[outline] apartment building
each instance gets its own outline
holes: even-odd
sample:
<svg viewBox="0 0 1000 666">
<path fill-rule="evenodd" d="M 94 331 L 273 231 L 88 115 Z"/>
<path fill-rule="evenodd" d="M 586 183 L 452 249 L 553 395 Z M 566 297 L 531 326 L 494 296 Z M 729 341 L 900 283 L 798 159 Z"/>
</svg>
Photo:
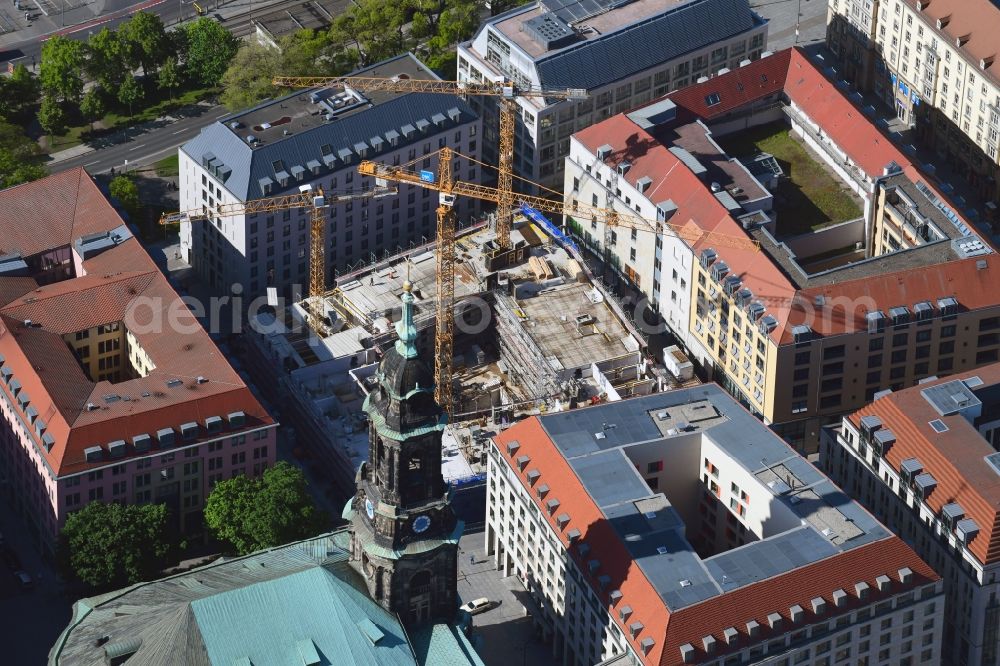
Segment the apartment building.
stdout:
<svg viewBox="0 0 1000 666">
<path fill-rule="evenodd" d="M 216 347 L 90 176 L 81 167 L 0 192 L 0 227 L 4 237 L 0 267 L 0 465 L 3 492 L 39 544 L 51 553 L 67 515 L 93 501 L 167 504 L 174 526 L 187 533 L 200 531 L 205 498 L 217 481 L 240 474 L 257 475 L 275 461 L 275 424 Z"/>
<path fill-rule="evenodd" d="M 356 175 L 358 163 L 365 159 L 437 172 L 436 151 L 445 146 L 476 160 L 481 147 L 480 121 L 465 102 L 451 95 L 382 92 L 363 93 L 346 86 L 300 91 L 216 121 L 179 149 L 181 210 L 203 209 L 210 215 L 207 221 L 181 224 L 181 252 L 205 283 L 220 292 L 240 283 L 245 299 L 261 296 L 269 286 L 290 299 L 306 295 L 309 276 L 309 229 L 312 210 L 303 208 L 247 215 L 212 216 L 216 206 L 300 192 L 303 187 L 325 190 L 328 205 L 325 256 L 327 277 L 434 238 L 438 193 L 413 185 L 398 185 L 397 195 L 336 202 L 336 195 L 367 192 L 376 187 L 372 179 Z M 411 54 L 404 54 L 355 73 L 366 77 L 432 79 L 437 77 Z M 475 182 L 481 177 L 477 162 L 457 158 L 452 170 L 455 178 Z M 462 197 L 454 204 L 460 223 L 467 223 L 478 208 L 477 200 Z"/>
<path fill-rule="evenodd" d="M 912 547 L 943 578 L 946 597 L 942 653 L 950 664 L 996 665 L 1000 656 L 1000 617 L 997 600 L 1000 589 L 1000 546 L 996 528 L 1000 499 L 1000 365 L 995 364 L 945 379 L 930 378 L 918 386 L 883 394 L 871 404 L 823 431 L 821 465 L 850 495 L 863 504 Z M 1000 319 L 993 318 L 992 330 L 1000 329 Z"/>
<path fill-rule="evenodd" d="M 619 292 L 649 306 L 704 370 L 792 443 L 816 451 L 820 427 L 867 403 L 879 389 L 908 387 L 927 376 L 959 371 L 993 362 L 998 352 L 994 336 L 980 333 L 980 321 L 992 318 L 1000 308 L 994 292 L 996 257 L 960 211 L 798 50 L 777 53 L 575 134 L 566 164 L 565 203 L 606 206 L 650 222 L 671 224 L 671 231 L 654 235 L 645 223 L 608 229 L 600 220 L 567 216 L 567 227 L 618 282 Z M 862 217 L 795 237 L 779 231 L 784 209 L 770 191 L 781 176 L 767 168 L 767 154 L 736 161 L 719 146 L 718 137 L 781 119 L 839 181 L 859 197 Z"/>
<path fill-rule="evenodd" d="M 526 602 L 538 631 L 553 647 L 553 663 L 712 664 L 940 664 L 939 648 L 944 606 L 941 580 L 914 552 L 716 385 L 704 385 L 526 419 L 495 438 L 489 452 L 486 544 L 498 570 L 518 576 L 530 593 Z"/>
<path fill-rule="evenodd" d="M 767 22 L 751 10 L 747 0 L 642 0 L 578 2 L 567 0 L 540 0 L 488 19 L 470 42 L 458 45 L 458 80 L 463 81 L 514 81 L 517 85 L 550 89 L 586 89 L 590 95 L 584 102 L 517 98 L 520 115 L 516 128 L 514 170 L 517 175 L 555 190 L 562 188 L 564 163 L 571 134 L 602 120 L 749 59 L 757 59 L 766 47 Z M 483 118 L 486 138 L 483 154 L 486 160 L 496 164 L 497 126 L 496 99 L 469 100 Z"/>
<path fill-rule="evenodd" d="M 885 0 L 829 0 L 827 8 L 827 45 L 838 60 L 838 67 L 845 78 L 864 90 L 873 90 L 875 85 L 875 73 L 878 8 Z M 880 74 L 884 74 L 884 70 L 880 70 Z"/>
<path fill-rule="evenodd" d="M 987 200 L 998 198 L 998 147 L 1000 143 L 1000 76 L 991 68 L 997 55 L 996 35 L 1000 29 L 1000 8 L 988 0 L 830 0 L 828 44 L 845 65 L 845 76 L 866 90 L 873 90 L 900 119 L 912 125 L 945 162 L 960 172 Z M 851 35 L 868 39 L 866 49 Z M 855 71 L 871 73 L 854 79 Z"/>
</svg>

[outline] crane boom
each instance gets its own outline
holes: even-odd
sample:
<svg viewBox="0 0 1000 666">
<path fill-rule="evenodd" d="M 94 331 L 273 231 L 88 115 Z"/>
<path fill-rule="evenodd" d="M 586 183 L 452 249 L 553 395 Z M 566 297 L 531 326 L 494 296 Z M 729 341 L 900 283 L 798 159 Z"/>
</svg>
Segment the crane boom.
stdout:
<svg viewBox="0 0 1000 666">
<path fill-rule="evenodd" d="M 628 211 L 621 211 L 575 202 L 570 204 L 537 196 L 519 194 L 517 198 L 522 203 L 543 212 L 571 215 L 595 220 L 608 226 L 671 234 L 691 243 L 707 240 L 716 245 L 754 251 L 759 251 L 759 242 L 746 237 L 705 231 L 693 224 L 683 225 L 647 219 Z M 436 190 L 444 190 L 440 182 L 427 180 L 421 173 L 400 167 L 394 167 L 363 160 L 358 167 L 360 173 L 382 180 L 409 183 Z M 482 200 L 497 202 L 505 194 L 501 189 L 463 181 L 456 181 L 450 184 L 449 193 L 455 196 L 466 196 Z"/>
<path fill-rule="evenodd" d="M 340 85 L 350 87 L 360 92 L 436 93 L 441 94 L 500 97 L 499 115 L 498 189 L 501 195 L 492 202 L 496 203 L 497 241 L 501 249 L 509 249 L 513 199 L 513 160 L 515 127 L 519 111 L 516 101 L 517 97 L 581 100 L 589 97 L 586 89 L 549 89 L 518 85 L 511 81 L 479 82 L 367 77 L 344 76 L 340 77 L 276 77 L 271 81 L 276 86 L 302 88 Z"/>
<path fill-rule="evenodd" d="M 223 203 L 213 207 L 205 206 L 189 210 L 163 214 L 160 219 L 160 225 L 184 222 L 195 222 L 207 220 L 213 217 L 226 217 L 299 208 L 310 208 L 312 212 L 310 231 L 310 297 L 321 296 L 325 290 L 325 210 L 331 205 L 345 201 L 390 195 L 396 192 L 396 188 L 380 187 L 368 191 L 340 194 L 327 197 L 321 187 L 315 191 L 308 185 L 302 185 L 297 193 L 240 202 Z"/>
<path fill-rule="evenodd" d="M 509 81 L 489 82 L 467 82 L 432 79 L 411 79 L 349 76 L 333 77 L 293 77 L 281 76 L 273 78 L 272 84 L 281 87 L 305 88 L 341 85 L 350 87 L 360 92 L 437 93 L 441 94 L 487 96 L 508 98 L 525 97 L 559 99 L 584 99 L 589 96 L 585 89 L 553 89 L 518 86 Z"/>
</svg>

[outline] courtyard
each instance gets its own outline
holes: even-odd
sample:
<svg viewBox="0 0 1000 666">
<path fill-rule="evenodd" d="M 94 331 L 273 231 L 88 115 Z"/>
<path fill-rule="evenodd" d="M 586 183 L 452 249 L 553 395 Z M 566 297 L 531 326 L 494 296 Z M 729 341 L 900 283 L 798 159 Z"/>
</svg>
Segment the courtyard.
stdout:
<svg viewBox="0 0 1000 666">
<path fill-rule="evenodd" d="M 751 158 L 762 152 L 773 154 L 784 173 L 774 193 L 777 216 L 777 236 L 782 237 L 794 236 L 860 217 L 862 213 L 858 200 L 827 168 L 812 157 L 801 142 L 790 134 L 790 127 L 781 121 L 756 127 L 730 135 L 717 138 L 718 143 L 729 155 L 740 159 Z"/>
</svg>

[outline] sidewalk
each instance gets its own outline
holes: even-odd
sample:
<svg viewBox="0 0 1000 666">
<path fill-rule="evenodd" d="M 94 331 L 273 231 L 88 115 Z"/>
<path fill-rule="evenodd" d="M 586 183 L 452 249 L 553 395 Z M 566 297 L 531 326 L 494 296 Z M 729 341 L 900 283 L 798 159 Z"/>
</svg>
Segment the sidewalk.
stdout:
<svg viewBox="0 0 1000 666">
<path fill-rule="evenodd" d="M 479 532 L 463 535 L 460 541 L 458 592 L 463 603 L 481 597 L 500 602 L 499 606 L 473 617 L 473 628 L 472 639 L 483 662 L 488 666 L 547 665 L 553 663 L 551 648 L 536 638 L 531 618 L 517 597 L 527 598 L 528 594 L 516 576 L 503 577 L 501 572 L 496 570 L 493 559 L 485 554 L 484 532 Z"/>
</svg>

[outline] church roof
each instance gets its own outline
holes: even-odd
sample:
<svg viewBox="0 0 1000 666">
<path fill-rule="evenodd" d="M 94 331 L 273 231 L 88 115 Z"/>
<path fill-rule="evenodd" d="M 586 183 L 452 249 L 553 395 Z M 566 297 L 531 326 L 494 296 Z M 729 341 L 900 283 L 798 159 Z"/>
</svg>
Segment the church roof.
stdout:
<svg viewBox="0 0 1000 666">
<path fill-rule="evenodd" d="M 483 665 L 463 633 L 444 623 L 427 624 L 407 635 L 397 618 L 369 598 L 359 575 L 348 565 L 346 529 L 231 560 L 223 560 L 187 572 L 79 601 L 74 608 L 74 620 L 50 653 L 49 664 L 105 664 L 108 654 L 134 654 L 134 660 L 146 664 L 275 664 L 325 664 L 378 666 Z M 97 639 L 107 635 L 111 639 L 98 646 Z"/>
</svg>

